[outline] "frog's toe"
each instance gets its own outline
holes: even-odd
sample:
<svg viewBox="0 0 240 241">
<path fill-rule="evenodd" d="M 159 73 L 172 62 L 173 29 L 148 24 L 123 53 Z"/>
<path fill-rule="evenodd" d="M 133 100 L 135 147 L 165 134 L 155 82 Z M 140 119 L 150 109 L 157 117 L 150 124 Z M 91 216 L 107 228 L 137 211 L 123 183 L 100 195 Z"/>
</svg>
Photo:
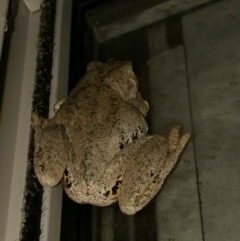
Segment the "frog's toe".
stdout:
<svg viewBox="0 0 240 241">
<path fill-rule="evenodd" d="M 141 209 L 138 209 L 135 207 L 131 205 L 125 205 L 121 203 L 119 203 L 120 210 L 125 214 L 129 215 L 133 215 Z"/>
<path fill-rule="evenodd" d="M 181 136 L 180 135 L 180 128 L 181 128 L 178 124 L 171 129 L 171 130 L 168 136 L 169 146 L 169 152 L 172 153 L 176 152 L 176 153 L 180 154 L 190 137 L 190 133 L 187 133 Z"/>
<path fill-rule="evenodd" d="M 177 125 L 173 127 L 169 133 L 168 137 L 169 143 L 169 147 L 170 151 L 172 151 L 173 152 L 176 148 L 178 144 L 179 140 L 179 135 L 180 127 L 181 126 Z"/>
<path fill-rule="evenodd" d="M 58 113 L 57 112 L 60 107 L 65 101 L 67 98 L 63 98 L 59 99 L 53 106 L 53 109 L 54 113 Z"/>
<path fill-rule="evenodd" d="M 177 146 L 175 150 L 175 155 L 178 157 L 181 153 L 188 141 L 190 137 L 190 133 L 185 133 L 187 134 L 183 134 L 179 139 Z"/>
</svg>

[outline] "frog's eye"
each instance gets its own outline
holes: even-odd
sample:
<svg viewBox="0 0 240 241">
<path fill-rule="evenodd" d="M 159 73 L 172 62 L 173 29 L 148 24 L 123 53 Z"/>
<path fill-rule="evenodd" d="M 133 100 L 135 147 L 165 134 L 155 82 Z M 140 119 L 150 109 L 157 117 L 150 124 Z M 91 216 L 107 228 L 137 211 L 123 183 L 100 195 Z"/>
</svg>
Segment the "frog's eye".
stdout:
<svg viewBox="0 0 240 241">
<path fill-rule="evenodd" d="M 65 101 L 67 98 L 63 98 L 59 100 L 58 100 L 53 106 L 54 113 L 56 113 L 60 107 Z"/>
</svg>

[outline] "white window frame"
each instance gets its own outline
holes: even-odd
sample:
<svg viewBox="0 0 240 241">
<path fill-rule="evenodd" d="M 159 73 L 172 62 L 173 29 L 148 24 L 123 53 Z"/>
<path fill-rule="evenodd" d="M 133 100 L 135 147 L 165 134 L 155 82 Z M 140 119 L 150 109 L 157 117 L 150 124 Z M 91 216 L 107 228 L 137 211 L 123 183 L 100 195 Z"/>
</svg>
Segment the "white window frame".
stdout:
<svg viewBox="0 0 240 241">
<path fill-rule="evenodd" d="M 8 57 L 6 76 L 4 83 L 4 89 L 1 106 L 0 115 L 0 189 L 1 193 L 0 204 L 0 240 L 4 241 L 15 240 L 19 240 L 20 236 L 22 222 L 24 215 L 22 212 L 27 165 L 27 158 L 31 120 L 32 97 L 34 84 L 37 50 L 40 11 L 32 6 L 28 7 L 27 1 L 19 0 L 18 16 L 14 19 L 14 30 L 11 34 L 11 39 Z M 50 110 L 49 116 L 53 116 L 52 107 L 56 100 L 67 95 L 70 42 L 71 16 L 72 0 L 57 0 L 56 20 L 55 27 L 53 70 L 52 71 L 53 77 L 51 85 Z M 42 231 L 41 240 L 60 240 L 61 217 L 62 203 L 62 190 L 59 186 L 58 188 L 44 190 L 42 224 Z M 0 23 L 0 51 L 3 41 L 3 27 L 6 23 L 5 14 Z M 7 14 L 8 0 L 0 0 L 0 9 L 4 8 Z M 36 5 L 40 2 L 36 0 Z"/>
</svg>

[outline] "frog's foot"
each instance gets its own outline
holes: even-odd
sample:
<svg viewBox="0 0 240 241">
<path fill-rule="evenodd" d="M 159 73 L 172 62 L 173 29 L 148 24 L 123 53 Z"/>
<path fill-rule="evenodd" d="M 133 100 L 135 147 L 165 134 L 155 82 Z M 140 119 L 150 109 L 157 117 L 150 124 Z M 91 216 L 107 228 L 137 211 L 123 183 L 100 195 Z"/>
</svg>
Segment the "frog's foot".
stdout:
<svg viewBox="0 0 240 241">
<path fill-rule="evenodd" d="M 180 136 L 179 132 L 181 127 L 178 125 L 177 125 L 173 127 L 169 133 L 168 137 L 169 147 L 169 152 L 170 154 L 174 154 L 176 157 L 177 158 L 179 156 L 190 137 L 190 133 L 187 133 L 181 136 Z"/>
</svg>

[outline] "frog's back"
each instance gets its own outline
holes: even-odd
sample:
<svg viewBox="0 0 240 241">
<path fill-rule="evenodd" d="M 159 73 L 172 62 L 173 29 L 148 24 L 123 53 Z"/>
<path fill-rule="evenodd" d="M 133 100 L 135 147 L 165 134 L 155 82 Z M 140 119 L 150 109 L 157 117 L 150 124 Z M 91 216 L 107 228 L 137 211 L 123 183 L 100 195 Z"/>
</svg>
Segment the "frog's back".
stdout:
<svg viewBox="0 0 240 241">
<path fill-rule="evenodd" d="M 67 172 L 76 185 L 79 192 L 84 192 L 83 196 L 87 199 L 89 198 L 85 196 L 95 196 L 104 189 L 104 182 L 103 175 L 109 163 L 116 154 L 121 151 L 124 146 L 139 137 L 147 134 L 147 124 L 143 115 L 139 109 L 131 104 L 133 99 L 137 97 L 137 91 L 136 80 L 127 78 L 134 78 L 133 72 L 128 73 L 127 70 L 122 74 L 123 70 L 129 69 L 129 62 L 124 66 L 118 63 L 113 66 L 106 64 L 104 68 L 90 70 L 70 95 L 68 99 L 64 104 L 64 108 L 57 113 L 66 128 L 66 132 L 72 145 L 73 154 L 67 168 Z M 89 202 L 89 200 L 84 200 L 84 202 Z"/>
</svg>

